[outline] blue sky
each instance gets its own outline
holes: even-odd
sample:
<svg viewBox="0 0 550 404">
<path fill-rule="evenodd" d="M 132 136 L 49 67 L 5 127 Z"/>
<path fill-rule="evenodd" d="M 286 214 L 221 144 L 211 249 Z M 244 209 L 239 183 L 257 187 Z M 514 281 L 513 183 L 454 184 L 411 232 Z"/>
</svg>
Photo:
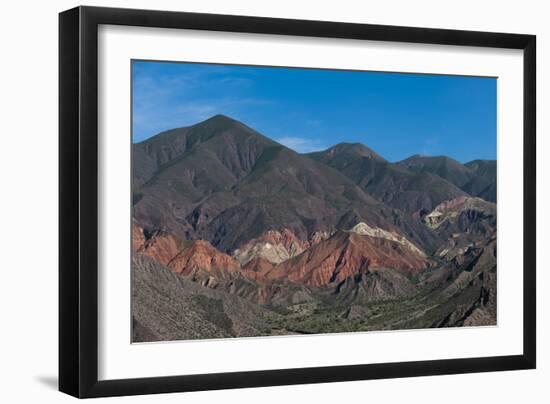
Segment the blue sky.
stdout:
<svg viewBox="0 0 550 404">
<path fill-rule="evenodd" d="M 325 149 L 340 142 L 360 142 L 370 147 L 390 161 L 398 161 L 414 154 L 450 156 L 462 162 L 478 159 L 496 159 L 496 79 L 471 77 L 326 70 L 140 61 L 132 61 L 133 142 L 142 141 L 164 130 L 195 124 L 216 114 L 223 114 L 239 120 L 271 138 L 301 153 Z"/>
</svg>

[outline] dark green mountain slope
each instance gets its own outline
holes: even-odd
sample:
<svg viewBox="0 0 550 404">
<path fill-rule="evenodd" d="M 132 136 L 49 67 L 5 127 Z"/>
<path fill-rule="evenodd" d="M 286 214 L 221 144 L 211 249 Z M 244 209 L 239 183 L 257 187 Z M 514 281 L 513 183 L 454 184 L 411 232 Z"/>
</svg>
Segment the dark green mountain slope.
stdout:
<svg viewBox="0 0 550 404">
<path fill-rule="evenodd" d="M 342 143 L 324 151 L 308 154 L 311 158 L 324 163 L 338 170 L 356 183 L 365 191 L 384 203 L 388 205 L 404 211 L 413 212 L 423 209 L 430 210 L 443 201 L 466 194 L 453 184 L 429 172 L 415 172 L 387 161 L 371 150 L 360 144 L 350 144 Z"/>
<path fill-rule="evenodd" d="M 410 171 L 418 173 L 429 173 L 434 174 L 450 182 L 460 188 L 469 181 L 471 177 L 471 173 L 469 169 L 457 161 L 445 156 L 427 156 L 415 155 L 397 163 L 398 166 L 408 169 Z"/>
<path fill-rule="evenodd" d="M 410 171 L 418 173 L 428 173 L 436 175 L 450 182 L 472 196 L 477 196 L 492 202 L 496 202 L 496 160 L 475 160 L 464 165 L 455 160 L 445 156 L 438 156 L 432 157 L 416 155 L 397 163 L 401 167 L 405 168 Z"/>
<path fill-rule="evenodd" d="M 466 167 L 469 168 L 472 173 L 472 177 L 469 182 L 464 185 L 463 188 L 466 192 L 492 202 L 496 202 L 497 182 L 496 173 L 497 175 L 497 164 L 495 160 L 475 160 L 465 164 Z"/>
</svg>

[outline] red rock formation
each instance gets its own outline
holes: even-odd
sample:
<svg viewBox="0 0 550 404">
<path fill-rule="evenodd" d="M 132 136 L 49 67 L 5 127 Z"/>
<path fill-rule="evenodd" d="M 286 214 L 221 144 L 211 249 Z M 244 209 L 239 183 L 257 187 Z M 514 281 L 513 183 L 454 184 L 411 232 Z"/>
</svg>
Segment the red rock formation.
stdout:
<svg viewBox="0 0 550 404">
<path fill-rule="evenodd" d="M 251 274 L 247 274 L 248 277 L 252 277 L 252 273 L 264 273 L 270 270 L 274 267 L 274 264 L 263 258 L 259 257 L 253 259 L 243 266 L 242 270 Z"/>
<path fill-rule="evenodd" d="M 304 242 L 297 238 L 295 234 L 288 229 L 283 229 L 282 231 L 270 230 L 266 232 L 262 238 L 262 240 L 276 244 L 281 244 L 286 247 L 289 251 L 296 248 L 307 248 L 307 242 Z"/>
<path fill-rule="evenodd" d="M 278 264 L 288 259 L 296 256 L 312 246 L 326 239 L 330 236 L 328 232 L 316 232 L 312 234 L 308 240 L 302 240 L 296 236 L 294 232 L 287 228 L 280 230 L 270 230 L 258 237 L 250 240 L 243 244 L 233 252 L 233 256 L 244 266 L 249 262 L 257 258 L 261 258 L 274 264 Z"/>
<path fill-rule="evenodd" d="M 230 256 L 221 252 L 212 246 L 209 242 L 202 240 L 192 240 L 184 243 L 184 247 L 168 262 L 167 266 L 175 271 L 184 275 L 189 275 L 194 271 L 198 269 L 213 274 L 221 275 L 225 272 L 233 273 L 237 273 L 241 270 L 239 264 Z"/>
<path fill-rule="evenodd" d="M 286 278 L 292 282 L 316 286 L 326 286 L 333 282 L 339 282 L 351 276 L 365 272 L 370 268 L 392 268 L 407 271 L 416 271 L 429 265 L 426 259 L 421 255 L 394 241 L 351 233 L 339 232 L 331 238 L 314 246 L 295 258 L 290 259 L 276 266 L 272 269 L 257 275 L 257 279 L 272 280 Z"/>
<path fill-rule="evenodd" d="M 306 250 L 299 255 L 276 265 L 261 257 L 255 257 L 242 267 L 235 259 L 219 251 L 208 242 L 203 240 L 182 240 L 170 234 L 158 233 L 146 240 L 141 229 L 135 226 L 132 232 L 135 251 L 149 256 L 178 273 L 196 278 L 205 283 L 230 279 L 239 274 L 265 285 L 275 280 L 287 280 L 295 283 L 322 287 L 358 274 L 366 272 L 370 268 L 392 268 L 407 271 L 414 271 L 428 266 L 428 262 L 423 255 L 412 250 L 395 241 L 348 232 L 340 232 Z"/>
<path fill-rule="evenodd" d="M 163 265 L 168 267 L 175 272 L 185 275 L 197 274 L 197 272 L 215 276 L 219 278 L 226 278 L 232 274 L 237 274 L 240 270 L 238 262 L 228 255 L 221 252 L 214 247 L 209 242 L 202 240 L 182 240 L 171 234 L 158 233 L 154 235 L 149 239 L 141 243 L 143 232 L 138 226 L 134 226 L 132 230 L 133 245 L 135 251 L 151 257 Z"/>
<path fill-rule="evenodd" d="M 253 259 L 246 264 L 241 268 L 242 274 L 247 278 L 256 281 L 261 284 L 267 289 L 262 291 L 262 289 L 259 290 L 259 300 L 264 302 L 268 300 L 267 297 L 269 289 L 268 285 L 269 281 L 266 279 L 265 274 L 274 268 L 275 264 L 272 263 L 266 259 L 261 257 L 258 257 Z"/>
</svg>

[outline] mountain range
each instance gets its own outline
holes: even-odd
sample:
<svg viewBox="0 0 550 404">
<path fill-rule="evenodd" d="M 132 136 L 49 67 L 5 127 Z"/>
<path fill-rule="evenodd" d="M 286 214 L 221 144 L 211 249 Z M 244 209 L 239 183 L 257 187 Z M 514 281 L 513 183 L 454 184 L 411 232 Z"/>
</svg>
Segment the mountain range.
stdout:
<svg viewBox="0 0 550 404">
<path fill-rule="evenodd" d="M 221 114 L 195 125 L 166 131 L 132 146 L 133 231 L 133 319 L 134 341 L 348 331 L 488 324 L 496 324 L 496 161 L 478 160 L 463 164 L 448 157 L 415 156 L 392 163 L 360 143 L 341 143 L 320 152 L 300 154 L 272 140 L 240 122 Z M 199 319 L 208 325 L 221 309 L 228 319 L 221 331 L 213 325 L 206 331 L 183 329 Z M 187 309 L 193 320 L 170 321 L 168 301 Z M 232 315 L 253 306 L 259 319 L 248 316 L 246 327 Z M 188 292 L 201 297 L 206 305 L 190 303 Z"/>
</svg>

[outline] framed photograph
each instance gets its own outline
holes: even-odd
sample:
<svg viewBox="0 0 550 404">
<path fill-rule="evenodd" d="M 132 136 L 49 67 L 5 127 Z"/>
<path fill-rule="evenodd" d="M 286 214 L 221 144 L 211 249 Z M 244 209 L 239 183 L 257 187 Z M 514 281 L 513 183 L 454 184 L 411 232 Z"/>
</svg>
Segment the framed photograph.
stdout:
<svg viewBox="0 0 550 404">
<path fill-rule="evenodd" d="M 60 13 L 60 257 L 59 390 L 79 398 L 526 369 L 536 367 L 535 196 L 535 36 L 526 35 L 174 12 L 80 7 Z"/>
</svg>

